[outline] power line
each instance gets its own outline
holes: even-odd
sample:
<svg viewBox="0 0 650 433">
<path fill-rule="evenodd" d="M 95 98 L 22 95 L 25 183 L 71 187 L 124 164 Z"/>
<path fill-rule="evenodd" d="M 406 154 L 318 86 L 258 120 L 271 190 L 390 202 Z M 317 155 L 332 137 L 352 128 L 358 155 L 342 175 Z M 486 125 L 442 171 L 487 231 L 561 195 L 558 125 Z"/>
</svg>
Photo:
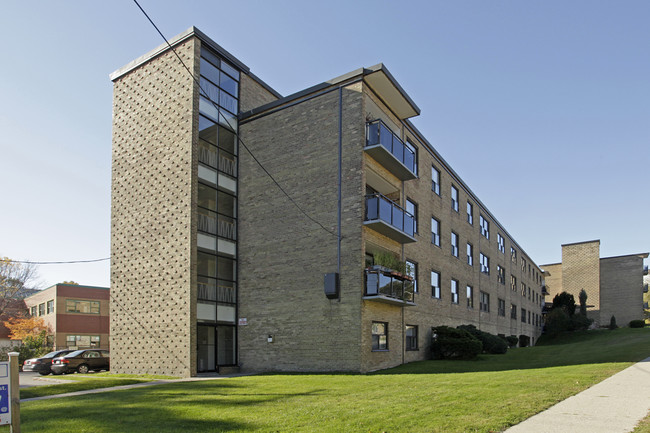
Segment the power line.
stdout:
<svg viewBox="0 0 650 433">
<path fill-rule="evenodd" d="M 194 74 L 190 70 L 175 49 L 142 7 L 140 5 L 137 0 L 133 0 L 138 7 L 175 55 L 178 59 L 183 67 L 190 75 L 201 91 L 202 95 L 216 108 L 219 118 L 223 118 L 231 129 L 236 130 L 227 118 L 221 115 L 221 107 L 210 98 L 208 94 L 201 86 L 200 82 Z M 330 230 L 317 220 L 308 214 L 288 193 L 278 182 L 257 158 L 241 138 L 239 134 L 236 134 L 237 140 L 245 149 L 264 172 L 273 182 L 277 187 L 302 214 L 310 220 L 319 226 L 328 233 L 334 236 L 338 236 L 338 234 Z"/>
<path fill-rule="evenodd" d="M 110 260 L 110 257 L 105 258 L 87 260 L 65 261 L 27 261 L 11 260 L 11 262 L 23 264 L 45 265 L 58 264 L 69 264 L 88 263 L 99 262 L 103 261 Z"/>
</svg>

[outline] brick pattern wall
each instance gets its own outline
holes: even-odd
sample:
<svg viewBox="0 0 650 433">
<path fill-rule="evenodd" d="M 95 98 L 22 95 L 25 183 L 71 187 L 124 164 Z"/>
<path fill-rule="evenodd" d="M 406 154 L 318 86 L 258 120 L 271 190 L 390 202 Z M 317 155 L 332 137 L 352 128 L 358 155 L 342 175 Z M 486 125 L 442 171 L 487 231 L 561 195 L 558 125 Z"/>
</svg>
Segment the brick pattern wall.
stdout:
<svg viewBox="0 0 650 433">
<path fill-rule="evenodd" d="M 198 91 L 192 79 L 171 51 L 167 51 L 114 81 L 111 246 L 111 312 L 111 370 L 117 373 L 145 373 L 190 376 L 195 370 L 195 283 L 195 242 L 196 224 L 191 212 L 196 200 L 196 150 L 197 145 L 195 109 L 198 105 Z M 200 43 L 193 37 L 176 47 L 176 51 L 193 71 L 198 67 Z"/>
<path fill-rule="evenodd" d="M 360 297 L 363 281 L 363 255 L 360 243 L 363 215 L 361 162 L 364 134 L 360 93 L 358 87 L 348 87 L 343 90 L 343 187 L 341 300 L 328 300 L 323 293 L 323 275 L 337 270 L 337 238 L 306 218 L 278 189 L 244 149 L 240 150 L 240 198 L 239 234 L 239 317 L 247 319 L 248 325 L 238 327 L 240 367 L 245 371 L 289 370 L 304 371 L 359 370 L 360 320 Z M 338 125 L 339 93 L 334 91 L 240 125 L 241 138 L 297 203 L 332 232 L 337 232 Z M 269 335 L 273 336 L 273 343 L 266 342 Z"/>
<path fill-rule="evenodd" d="M 240 108 L 240 112 L 245 112 L 257 107 L 277 100 L 277 98 L 254 79 L 245 74 L 241 74 L 240 83 L 240 98 L 239 102 Z"/>
<path fill-rule="evenodd" d="M 564 245 L 562 247 L 562 290 L 574 295 L 577 304 L 579 293 L 583 288 L 586 292 L 588 297 L 587 304 L 593 306 L 588 308 L 588 317 L 592 318 L 598 324 L 602 324 L 602 319 L 600 313 L 601 300 L 600 297 L 600 262 L 599 251 L 600 241 L 592 241 L 588 242 Z"/>
<path fill-rule="evenodd" d="M 627 326 L 631 320 L 644 319 L 643 306 L 643 258 L 639 256 L 621 256 L 623 257 L 604 258 L 600 260 L 600 321 L 603 326 L 608 325 L 612 315 L 615 316 L 618 326 Z"/>
</svg>

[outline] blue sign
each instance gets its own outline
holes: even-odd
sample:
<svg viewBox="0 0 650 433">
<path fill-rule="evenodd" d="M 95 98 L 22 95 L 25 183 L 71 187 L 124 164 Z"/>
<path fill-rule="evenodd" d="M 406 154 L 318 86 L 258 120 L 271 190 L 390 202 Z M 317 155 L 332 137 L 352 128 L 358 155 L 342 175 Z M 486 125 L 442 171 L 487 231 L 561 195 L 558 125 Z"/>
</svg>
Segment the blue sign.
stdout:
<svg viewBox="0 0 650 433">
<path fill-rule="evenodd" d="M 9 386 L 7 385 L 0 385 L 0 413 L 4 414 L 9 412 L 9 402 L 10 404 L 9 395 Z"/>
</svg>

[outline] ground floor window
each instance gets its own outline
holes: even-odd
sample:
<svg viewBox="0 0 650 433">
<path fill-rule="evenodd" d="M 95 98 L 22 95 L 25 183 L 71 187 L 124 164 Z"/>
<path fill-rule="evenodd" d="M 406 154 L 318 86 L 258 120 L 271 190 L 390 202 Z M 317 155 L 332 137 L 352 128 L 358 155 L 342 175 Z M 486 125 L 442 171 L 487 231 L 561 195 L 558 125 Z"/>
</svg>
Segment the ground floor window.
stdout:
<svg viewBox="0 0 650 433">
<path fill-rule="evenodd" d="M 100 347 L 100 336 L 96 335 L 66 335 L 66 343 L 67 347 L 87 348 L 91 348 Z"/>
<path fill-rule="evenodd" d="M 372 322 L 372 350 L 388 350 L 388 339 L 387 341 L 388 333 L 388 323 L 382 322 Z"/>
<path fill-rule="evenodd" d="M 413 351 L 418 350 L 418 327 L 411 325 L 406 325 L 406 351 Z"/>
</svg>

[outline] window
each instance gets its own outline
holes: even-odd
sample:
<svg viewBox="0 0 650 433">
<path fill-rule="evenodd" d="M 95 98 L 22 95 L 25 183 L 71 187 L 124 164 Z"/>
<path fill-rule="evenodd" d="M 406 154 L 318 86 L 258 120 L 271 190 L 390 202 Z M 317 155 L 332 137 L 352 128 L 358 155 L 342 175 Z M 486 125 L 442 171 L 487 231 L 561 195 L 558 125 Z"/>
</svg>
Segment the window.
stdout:
<svg viewBox="0 0 650 433">
<path fill-rule="evenodd" d="M 100 314 L 100 301 L 88 301 L 72 300 L 68 299 L 70 300 L 66 300 L 66 312 L 71 313 Z"/>
<path fill-rule="evenodd" d="M 37 315 L 37 306 L 32 306 L 30 309 L 30 314 L 32 317 L 36 317 Z"/>
<path fill-rule="evenodd" d="M 526 308 L 525 310 L 522 306 L 521 311 L 521 322 L 526 323 Z"/>
<path fill-rule="evenodd" d="M 489 257 L 485 255 L 482 253 L 480 253 L 480 260 L 481 272 L 489 275 L 490 272 L 489 267 Z"/>
<path fill-rule="evenodd" d="M 440 171 L 438 170 L 433 166 L 432 167 L 432 191 L 437 194 L 440 195 Z"/>
<path fill-rule="evenodd" d="M 457 212 L 459 212 L 459 210 L 458 189 L 452 185 L 451 188 L 451 201 L 452 209 Z"/>
<path fill-rule="evenodd" d="M 458 244 L 459 240 L 457 234 L 453 232 L 451 232 L 451 254 L 455 257 L 459 257 L 459 251 Z"/>
<path fill-rule="evenodd" d="M 473 298 L 473 287 L 469 285 L 467 285 L 466 289 L 467 303 L 467 307 L 471 309 L 473 309 L 474 305 Z"/>
<path fill-rule="evenodd" d="M 517 307 L 515 304 L 511 304 L 511 308 L 510 315 L 511 319 L 517 320 Z"/>
<path fill-rule="evenodd" d="M 497 278 L 498 282 L 505 285 L 505 268 L 499 265 L 497 265 Z"/>
<path fill-rule="evenodd" d="M 516 291 L 517 289 L 517 281 L 515 276 L 513 275 L 511 275 L 511 289 L 512 291 Z"/>
<path fill-rule="evenodd" d="M 406 140 L 405 145 L 405 147 L 411 151 L 412 151 L 413 157 L 413 164 L 412 162 L 413 170 L 412 168 L 413 173 L 417 175 L 417 147 L 413 145 L 410 141 L 411 140 Z M 406 151 L 405 156 L 410 152 Z M 404 165 L 406 165 L 410 168 L 408 163 Z"/>
<path fill-rule="evenodd" d="M 388 334 L 388 323 L 382 322 L 372 322 L 372 351 L 388 350 L 388 342 L 387 338 Z"/>
<path fill-rule="evenodd" d="M 100 336 L 96 335 L 66 335 L 66 344 L 68 348 L 74 347 L 81 348 L 100 347 Z"/>
<path fill-rule="evenodd" d="M 432 297 L 435 298 L 440 299 L 440 273 L 432 270 L 431 275 L 431 279 Z"/>
<path fill-rule="evenodd" d="M 489 223 L 481 214 L 480 217 L 480 230 L 482 235 L 488 239 L 489 239 Z"/>
<path fill-rule="evenodd" d="M 459 288 L 458 281 L 454 279 L 451 279 L 451 299 L 452 303 L 457 304 L 459 303 Z"/>
<path fill-rule="evenodd" d="M 413 351 L 418 350 L 418 327 L 411 325 L 406 325 L 406 351 Z"/>
<path fill-rule="evenodd" d="M 521 268 L 522 272 L 525 272 L 526 270 L 526 261 L 522 256 L 521 263 Z"/>
<path fill-rule="evenodd" d="M 505 240 L 501 234 L 499 232 L 497 235 L 498 247 L 499 251 L 505 254 Z"/>
<path fill-rule="evenodd" d="M 45 315 L 45 303 L 42 303 L 38 305 L 38 315 L 41 316 Z"/>
<path fill-rule="evenodd" d="M 407 275 L 409 276 L 413 279 L 412 283 L 413 287 L 413 292 L 417 294 L 417 263 L 407 260 L 406 260 L 405 264 L 406 262 Z"/>
<path fill-rule="evenodd" d="M 417 234 L 417 214 L 418 208 L 417 204 L 409 199 L 407 199 L 406 202 L 406 211 L 412 215 L 413 217 L 413 232 Z"/>
<path fill-rule="evenodd" d="M 467 245 L 467 261 L 468 265 L 473 266 L 473 246 L 472 244 L 468 242 Z"/>
<path fill-rule="evenodd" d="M 512 246 L 511 249 L 511 259 L 512 263 L 516 264 L 517 262 L 517 252 Z"/>
<path fill-rule="evenodd" d="M 531 286 L 527 287 L 527 297 L 530 301 L 531 297 L 531 287 L 529 287 Z"/>
<path fill-rule="evenodd" d="M 531 312 L 529 309 L 528 314 L 528 322 L 526 323 L 531 324 Z"/>
<path fill-rule="evenodd" d="M 505 301 L 506 300 L 498 298 L 498 315 L 504 317 L 505 317 L 505 309 L 506 309 L 505 305 Z"/>
<path fill-rule="evenodd" d="M 524 296 L 526 295 L 526 286 L 522 281 L 521 283 L 521 295 Z"/>
<path fill-rule="evenodd" d="M 440 222 L 436 219 L 432 217 L 431 221 L 432 243 L 437 246 L 440 246 Z"/>
<path fill-rule="evenodd" d="M 481 291 L 480 294 L 480 311 L 483 312 L 488 312 L 490 311 L 489 304 L 489 294 L 485 292 Z"/>
<path fill-rule="evenodd" d="M 51 314 L 54 313 L 54 300 L 51 300 L 47 302 L 47 314 Z"/>
<path fill-rule="evenodd" d="M 468 200 L 467 202 L 467 222 L 472 225 L 473 225 L 473 206 Z"/>
</svg>

